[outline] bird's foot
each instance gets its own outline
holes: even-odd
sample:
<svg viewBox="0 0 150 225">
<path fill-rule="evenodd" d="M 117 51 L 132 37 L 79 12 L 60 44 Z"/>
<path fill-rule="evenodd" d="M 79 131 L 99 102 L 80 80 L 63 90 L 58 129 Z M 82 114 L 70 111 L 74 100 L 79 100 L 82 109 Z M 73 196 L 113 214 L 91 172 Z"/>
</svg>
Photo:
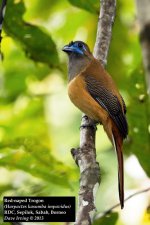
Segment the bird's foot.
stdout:
<svg viewBox="0 0 150 225">
<path fill-rule="evenodd" d="M 94 120 L 89 119 L 85 114 L 84 116 L 83 114 L 82 119 L 85 119 L 85 121 L 81 124 L 80 129 L 84 129 L 88 127 L 95 130 L 96 131 L 97 130 L 97 126 L 98 122 Z"/>
<path fill-rule="evenodd" d="M 90 124 L 88 125 L 82 125 L 81 124 L 80 129 L 84 129 L 89 127 L 90 128 L 96 130 L 97 130 L 97 128 L 96 124 Z"/>
</svg>

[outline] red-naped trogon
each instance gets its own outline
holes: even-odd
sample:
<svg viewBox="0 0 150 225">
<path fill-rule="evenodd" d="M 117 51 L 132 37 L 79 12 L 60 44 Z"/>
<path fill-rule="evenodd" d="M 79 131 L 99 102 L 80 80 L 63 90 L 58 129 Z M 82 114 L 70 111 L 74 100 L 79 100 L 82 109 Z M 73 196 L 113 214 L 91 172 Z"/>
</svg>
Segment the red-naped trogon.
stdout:
<svg viewBox="0 0 150 225">
<path fill-rule="evenodd" d="M 122 209 L 124 206 L 124 176 L 123 155 L 122 151 L 123 139 L 127 137 L 128 131 L 128 127 L 126 117 L 126 107 L 124 101 L 111 77 L 102 66 L 100 62 L 96 59 L 94 57 L 90 51 L 88 45 L 81 41 L 72 42 L 64 46 L 62 50 L 67 53 L 69 58 L 68 73 L 69 78 L 68 91 L 69 96 L 72 102 L 83 112 L 92 119 L 102 124 L 117 153 L 118 165 L 119 194 L 121 207 Z"/>
</svg>

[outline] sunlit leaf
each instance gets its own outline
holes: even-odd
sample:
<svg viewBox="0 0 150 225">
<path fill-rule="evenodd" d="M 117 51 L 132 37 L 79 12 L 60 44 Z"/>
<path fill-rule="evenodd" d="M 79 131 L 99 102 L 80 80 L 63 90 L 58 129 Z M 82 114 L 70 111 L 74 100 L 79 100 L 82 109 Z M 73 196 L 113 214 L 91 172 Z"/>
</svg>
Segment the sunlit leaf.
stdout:
<svg viewBox="0 0 150 225">
<path fill-rule="evenodd" d="M 50 160 L 49 164 L 49 168 L 38 161 L 30 154 L 20 149 L 19 150 L 15 150 L 4 154 L 4 155 L 0 160 L 0 165 L 11 169 L 19 169 L 29 173 L 34 176 L 42 179 L 48 182 L 50 182 L 54 184 L 61 185 L 64 187 L 68 187 L 69 188 L 70 186 L 68 182 L 67 176 L 64 175 L 66 174 L 61 174 L 61 172 L 57 170 L 57 173 L 56 171 L 52 169 L 52 165 Z"/>
<path fill-rule="evenodd" d="M 10 184 L 6 185 L 0 185 L 0 194 L 7 191 L 12 189 L 14 187 Z"/>
<path fill-rule="evenodd" d="M 1 93 L 0 98 L 1 102 L 12 102 L 16 100 L 20 95 L 28 93 L 28 89 L 29 81 L 34 80 L 34 81 L 38 81 L 43 79 L 49 74 L 50 70 L 50 68 L 46 65 L 42 63 L 37 63 L 36 65 L 33 61 L 26 57 L 20 46 L 19 46 L 13 41 L 9 38 L 7 38 L 3 40 L 3 45 L 2 45 L 5 56 L 4 58 L 3 65 L 5 69 L 4 71 L 4 75 L 3 79 L 4 79 L 2 88 L 1 89 Z M 7 46 L 10 46 L 7 51 Z"/>
<path fill-rule="evenodd" d="M 117 223 L 118 217 L 118 213 L 111 213 L 110 215 L 106 216 L 103 217 L 95 221 L 94 221 L 93 225 L 106 225 L 104 224 L 111 225 L 115 225 Z"/>
<path fill-rule="evenodd" d="M 130 143 L 126 151 L 130 151 L 132 153 L 136 155 L 139 160 L 140 163 L 148 175 L 150 176 L 150 165 L 149 161 L 150 141 L 150 134 L 148 131 L 148 127 L 150 123 L 150 103 L 149 103 L 146 89 L 145 80 L 145 76 L 142 68 L 138 67 L 130 76 L 128 82 L 128 88 L 130 95 L 130 104 L 128 108 L 129 130 L 130 131 L 129 140 Z"/>
<path fill-rule="evenodd" d="M 22 1 L 17 1 L 9 0 L 8 3 L 5 18 L 4 27 L 8 35 L 12 37 L 16 40 L 20 42 L 24 49 L 27 55 L 32 59 L 36 61 L 45 63 L 52 67 L 54 67 L 58 66 L 58 57 L 56 49 L 56 46 L 51 37 L 44 31 L 40 28 L 24 21 L 23 19 L 23 15 L 25 11 L 25 9 L 24 5 Z"/>
<path fill-rule="evenodd" d="M 56 168 L 59 170 L 58 168 L 62 167 L 62 169 L 60 170 L 62 174 L 66 172 L 67 172 L 67 168 L 68 169 L 66 166 L 66 171 L 65 170 L 65 165 L 62 163 L 58 161 L 50 154 L 50 150 L 45 146 L 41 144 L 41 143 L 37 138 L 33 137 L 21 137 L 23 138 L 19 138 L 12 140 L 14 141 L 7 141 L 0 144 L 0 148 L 4 148 L 8 147 L 12 149 L 18 149 L 23 147 L 23 148 L 26 152 L 31 154 L 34 157 L 42 164 L 47 167 L 52 169 Z"/>
<path fill-rule="evenodd" d="M 70 3 L 75 6 L 86 10 L 92 13 L 94 13 L 98 14 L 99 12 L 99 5 L 100 1 L 98 0 L 69 0 Z"/>
<path fill-rule="evenodd" d="M 26 12 L 28 15 L 29 16 L 31 15 L 32 18 L 36 18 L 38 19 L 40 14 L 40 18 L 43 19 L 47 19 L 49 16 L 51 12 L 51 11 L 56 4 L 57 4 L 57 1 L 55 0 L 44 0 L 44 4 L 43 1 L 39 0 L 25 0 L 25 3 L 29 9 L 30 10 Z M 58 3 L 61 4 L 61 2 L 65 3 L 62 1 Z"/>
</svg>

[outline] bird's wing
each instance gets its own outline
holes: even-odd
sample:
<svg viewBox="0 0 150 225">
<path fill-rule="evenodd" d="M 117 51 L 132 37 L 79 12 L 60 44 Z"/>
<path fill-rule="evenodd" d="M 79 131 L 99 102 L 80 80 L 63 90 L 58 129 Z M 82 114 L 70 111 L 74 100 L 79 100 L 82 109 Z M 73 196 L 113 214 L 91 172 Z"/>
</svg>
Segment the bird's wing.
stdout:
<svg viewBox="0 0 150 225">
<path fill-rule="evenodd" d="M 96 102 L 102 106 L 109 114 L 112 119 L 118 128 L 124 138 L 126 138 L 126 137 L 128 133 L 128 127 L 125 115 L 126 110 L 124 100 L 123 103 L 124 112 L 122 112 L 122 108 L 120 103 L 117 97 L 105 88 L 106 87 L 101 86 L 100 82 L 95 79 L 94 77 L 90 76 L 85 76 L 85 80 L 87 89 L 90 94 Z"/>
<path fill-rule="evenodd" d="M 126 110 L 126 105 L 122 96 L 121 97 L 123 105 L 124 112 L 126 115 L 127 108 Z"/>
</svg>

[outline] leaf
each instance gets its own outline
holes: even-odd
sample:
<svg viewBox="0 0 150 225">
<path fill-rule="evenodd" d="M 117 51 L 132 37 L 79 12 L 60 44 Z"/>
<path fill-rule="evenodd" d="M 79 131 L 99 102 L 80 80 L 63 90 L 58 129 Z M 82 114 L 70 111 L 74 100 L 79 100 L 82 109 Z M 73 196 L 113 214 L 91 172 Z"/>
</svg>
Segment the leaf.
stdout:
<svg viewBox="0 0 150 225">
<path fill-rule="evenodd" d="M 117 84 L 118 87 L 126 92 L 127 90 L 128 92 L 128 85 L 126 85 L 126 77 L 129 71 L 133 70 L 135 67 L 141 63 L 142 56 L 141 53 L 141 48 L 139 44 L 139 39 L 135 30 L 131 28 L 131 24 L 133 24 L 133 21 L 131 21 L 132 16 L 133 16 L 131 12 L 133 5 L 132 7 L 133 2 L 132 1 L 128 2 L 124 1 L 125 2 L 119 1 L 117 3 L 115 22 L 113 28 L 112 38 L 110 47 L 108 57 L 107 69 Z M 127 14 L 131 16 L 130 20 L 121 19 L 127 15 L 124 11 L 127 6 Z M 119 70 L 118 68 L 119 65 Z"/>
<path fill-rule="evenodd" d="M 47 64 L 40 63 L 36 63 L 35 65 L 34 61 L 33 61 L 26 57 L 20 45 L 19 47 L 12 39 L 8 38 L 5 39 L 3 39 L 3 51 L 5 56 L 3 61 L 4 71 L 1 73 L 4 74 L 4 81 L 1 89 L 0 100 L 2 102 L 11 102 L 17 99 L 20 95 L 25 94 L 29 94 L 29 92 L 28 88 L 30 84 L 31 81 L 35 81 L 44 79 L 50 73 L 50 69 Z M 7 50 L 7 46 L 9 46 L 8 48 Z"/>
<path fill-rule="evenodd" d="M 98 0 L 69 0 L 70 3 L 75 6 L 83 9 L 92 13 L 99 14 L 99 5 L 100 1 Z"/>
<path fill-rule="evenodd" d="M 27 6 L 27 10 L 26 14 L 27 18 L 28 16 L 35 19 L 36 17 L 38 20 L 40 16 L 40 20 L 47 20 L 49 17 L 51 13 L 51 11 L 54 9 L 55 11 L 56 13 L 56 7 L 55 10 L 54 7 L 58 4 L 64 4 L 64 1 L 62 1 L 58 3 L 58 1 L 54 0 L 43 0 L 45 1 L 37 0 L 26 0 L 25 3 Z"/>
<path fill-rule="evenodd" d="M 21 164 L 22 169 L 26 171 L 34 174 L 34 171 L 35 173 L 38 169 L 40 174 L 40 170 L 44 172 L 43 176 L 45 176 L 43 178 L 50 181 L 54 176 L 57 181 L 53 181 L 57 184 L 62 183 L 66 183 L 65 186 L 69 184 L 67 180 L 69 180 L 74 174 L 74 170 L 65 165 L 61 162 L 57 160 L 51 155 L 50 151 L 46 146 L 42 145 L 40 141 L 39 142 L 37 138 L 31 137 L 22 138 L 24 137 L 20 138 L 16 138 L 15 140 L 2 142 L 0 145 L 0 149 L 5 149 L 4 154 L 5 156 L 6 148 L 12 150 L 7 153 L 13 156 L 13 152 L 12 154 L 13 149 L 18 149 L 18 151 L 15 151 L 14 156 L 17 157 L 21 154 L 21 159 L 19 159 L 19 160 Z M 28 168 L 28 166 L 26 167 L 26 162 L 24 165 L 24 158 L 22 157 L 26 152 L 27 162 L 28 165 L 30 164 L 32 169 L 32 167 L 34 167 L 33 171 Z M 17 168 L 20 166 L 21 165 L 17 163 L 13 166 Z M 49 179 L 47 175 L 47 171 L 51 178 Z M 35 169 L 37 164 L 38 164 L 36 171 L 35 171 L 34 170 Z M 4 162 L 0 159 L 0 163 Z M 15 163 L 15 160 L 11 160 L 14 161 Z M 30 158 L 31 155 L 31 160 Z"/>
<path fill-rule="evenodd" d="M 26 23 L 23 19 L 23 15 L 25 12 L 25 7 L 23 3 L 23 1 L 18 1 L 16 2 L 12 0 L 9 0 L 7 4 L 7 9 L 6 11 L 4 24 L 4 28 L 7 34 L 12 37 L 16 40 L 20 42 L 24 50 L 30 58 L 34 60 L 34 61 L 41 62 L 48 64 L 51 67 L 57 67 L 59 62 L 55 44 L 50 36 L 40 28 L 29 23 Z"/>
<path fill-rule="evenodd" d="M 145 76 L 143 70 L 144 69 L 138 67 L 130 76 L 128 80 L 128 87 L 130 94 L 130 105 L 129 105 L 127 113 L 129 122 L 129 129 L 130 133 L 129 135 L 130 143 L 127 147 L 126 151 L 127 151 L 136 155 L 139 160 L 139 161 L 143 168 L 150 177 L 150 165 L 149 161 L 150 139 L 150 132 L 148 132 L 148 127 L 150 123 L 150 103 L 147 95 L 145 81 Z"/>
<path fill-rule="evenodd" d="M 0 195 L 4 192 L 9 191 L 7 190 L 12 190 L 13 186 L 10 184 L 6 185 L 0 185 Z"/>
<path fill-rule="evenodd" d="M 64 165 L 60 162 L 55 159 L 50 153 L 50 150 L 39 142 L 37 138 L 33 137 L 19 137 L 21 138 L 17 138 L 11 141 L 2 142 L 0 145 L 0 148 L 4 148 L 8 147 L 12 149 L 18 149 L 23 147 L 24 151 L 31 154 L 34 157 L 41 163 L 45 166 L 46 166 L 52 169 L 56 163 L 61 165 L 63 167 Z M 65 172 L 62 168 L 61 172 Z"/>
<path fill-rule="evenodd" d="M 112 213 L 108 216 L 106 216 L 99 219 L 93 222 L 95 223 L 92 225 L 115 225 L 118 219 L 118 213 Z"/>
<path fill-rule="evenodd" d="M 38 161 L 30 154 L 26 152 L 21 149 L 17 150 L 14 150 L 10 152 L 8 151 L 6 154 L 6 150 L 2 157 L 0 159 L 0 165 L 12 169 L 20 169 L 24 171 L 29 173 L 34 176 L 42 179 L 48 182 L 68 188 L 70 187 L 66 174 L 61 174 L 61 171 L 57 171 L 52 169 L 51 165 L 52 165 L 50 161 L 49 164 L 49 168 Z"/>
<path fill-rule="evenodd" d="M 66 166 L 61 162 L 55 159 L 51 154 L 49 149 L 43 145 L 41 143 L 37 138 L 31 137 L 22 138 L 24 137 L 20 138 L 17 138 L 11 141 L 4 141 L 0 143 L 1 155 L 0 162 L 0 166 L 2 166 L 14 169 L 20 169 L 31 174 L 32 175 L 36 177 L 42 178 L 44 180 L 51 183 L 62 186 L 66 188 L 71 188 L 70 181 L 71 181 L 73 176 L 74 176 L 74 170 Z"/>
</svg>

